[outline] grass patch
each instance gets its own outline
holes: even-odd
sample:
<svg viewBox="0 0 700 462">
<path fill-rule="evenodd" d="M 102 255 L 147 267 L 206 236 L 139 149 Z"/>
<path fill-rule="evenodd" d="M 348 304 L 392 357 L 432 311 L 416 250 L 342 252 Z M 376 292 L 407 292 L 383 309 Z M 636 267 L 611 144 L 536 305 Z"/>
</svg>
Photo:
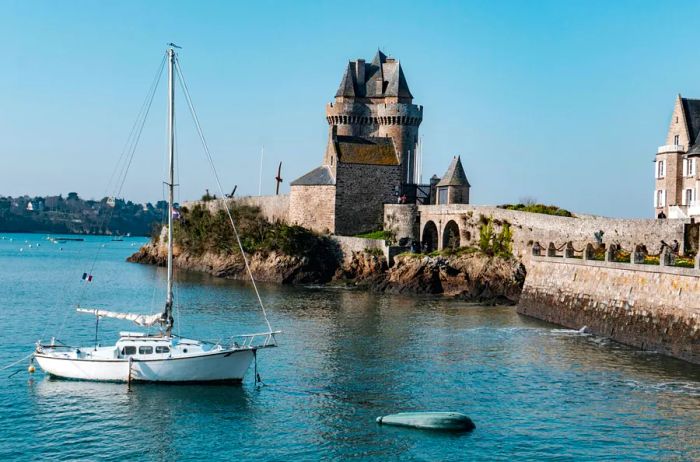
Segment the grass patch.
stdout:
<svg viewBox="0 0 700 462">
<path fill-rule="evenodd" d="M 392 232 L 384 230 L 378 230 L 370 232 L 356 235 L 354 237 L 370 239 L 384 240 L 387 241 L 387 240 L 391 241 L 394 237 Z"/>
<path fill-rule="evenodd" d="M 517 204 L 504 204 L 497 207 L 508 210 L 520 211 L 534 213 L 567 217 L 573 217 L 573 214 L 569 211 L 553 205 L 535 204 L 524 204 L 521 203 Z"/>
</svg>

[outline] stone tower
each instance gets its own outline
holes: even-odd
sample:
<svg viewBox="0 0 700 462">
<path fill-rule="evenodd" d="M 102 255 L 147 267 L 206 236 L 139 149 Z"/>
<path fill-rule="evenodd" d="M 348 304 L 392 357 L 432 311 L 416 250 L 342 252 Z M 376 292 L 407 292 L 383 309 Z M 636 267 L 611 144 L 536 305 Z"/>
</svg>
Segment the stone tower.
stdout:
<svg viewBox="0 0 700 462">
<path fill-rule="evenodd" d="M 324 161 L 325 165 L 333 166 L 336 161 L 333 152 L 334 136 L 345 136 L 379 138 L 389 137 L 393 142 L 401 167 L 401 183 L 406 184 L 416 184 L 416 175 L 415 154 L 418 141 L 418 132 L 423 116 L 423 107 L 412 103 L 413 97 L 409 89 L 399 61 L 378 51 L 370 64 L 361 59 L 349 62 L 335 96 L 335 102 L 327 104 L 326 111 L 327 121 L 329 125 L 329 138 Z"/>
</svg>

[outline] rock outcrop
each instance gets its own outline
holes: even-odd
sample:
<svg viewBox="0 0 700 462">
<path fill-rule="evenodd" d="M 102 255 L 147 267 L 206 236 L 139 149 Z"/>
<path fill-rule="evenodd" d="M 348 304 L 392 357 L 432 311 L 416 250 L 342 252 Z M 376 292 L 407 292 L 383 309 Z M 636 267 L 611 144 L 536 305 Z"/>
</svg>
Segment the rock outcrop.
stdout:
<svg viewBox="0 0 700 462">
<path fill-rule="evenodd" d="M 334 258 L 326 259 L 292 256 L 274 252 L 258 252 L 250 255 L 249 260 L 250 269 L 256 280 L 288 284 L 313 283 L 325 283 L 331 280 L 337 268 L 337 264 Z M 197 255 L 182 250 L 175 246 L 174 251 L 174 264 L 179 268 L 208 273 L 217 277 L 246 280 L 249 278 L 246 270 L 244 261 L 240 253 L 222 254 L 207 252 Z M 166 266 L 167 252 L 166 246 L 151 242 L 142 247 L 126 260 L 133 262 Z"/>
<path fill-rule="evenodd" d="M 442 294 L 480 303 L 493 304 L 517 304 L 525 278 L 525 267 L 516 260 L 489 256 L 479 253 L 448 257 L 437 257 L 405 255 L 397 257 L 394 266 L 386 272 L 385 279 L 372 283 L 375 290 L 391 293 Z"/>
<path fill-rule="evenodd" d="M 324 283 L 332 281 L 350 284 L 379 292 L 397 294 L 426 294 L 445 295 L 485 304 L 517 304 L 525 278 L 525 267 L 517 260 L 490 256 L 477 252 L 448 257 L 436 256 L 405 255 L 396 257 L 394 266 L 389 269 L 383 255 L 376 255 L 370 252 L 354 252 L 351 258 L 343 264 L 338 256 L 329 250 L 327 255 L 315 255 L 311 258 L 286 255 L 279 252 L 255 252 L 249 257 L 250 268 L 256 280 L 287 284 Z M 177 267 L 189 270 L 205 272 L 218 277 L 244 280 L 248 278 L 242 257 L 239 253 L 229 254 L 219 254 L 208 252 L 198 255 L 186 252 L 176 246 L 174 250 L 174 262 Z M 151 242 L 139 249 L 128 261 L 165 266 L 167 253 L 165 245 Z"/>
</svg>

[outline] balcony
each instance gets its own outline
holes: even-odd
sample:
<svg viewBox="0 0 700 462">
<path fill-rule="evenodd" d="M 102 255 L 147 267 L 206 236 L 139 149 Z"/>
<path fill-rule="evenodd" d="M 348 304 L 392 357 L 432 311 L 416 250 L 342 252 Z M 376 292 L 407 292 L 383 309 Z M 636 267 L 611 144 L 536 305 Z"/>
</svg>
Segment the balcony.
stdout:
<svg viewBox="0 0 700 462">
<path fill-rule="evenodd" d="M 700 217 L 700 201 L 696 200 L 697 201 L 693 201 L 688 205 L 677 205 L 668 207 L 668 219 L 684 219 L 694 217 Z"/>
<path fill-rule="evenodd" d="M 667 153 L 674 152 L 685 152 L 685 146 L 683 145 L 665 145 L 663 146 L 659 146 L 657 152 L 657 154 Z"/>
</svg>

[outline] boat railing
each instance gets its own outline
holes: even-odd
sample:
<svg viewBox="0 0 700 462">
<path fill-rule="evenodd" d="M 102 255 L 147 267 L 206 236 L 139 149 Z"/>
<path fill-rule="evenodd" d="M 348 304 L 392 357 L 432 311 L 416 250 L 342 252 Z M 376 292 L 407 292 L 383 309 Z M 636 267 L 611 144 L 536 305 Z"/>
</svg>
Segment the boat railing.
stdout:
<svg viewBox="0 0 700 462">
<path fill-rule="evenodd" d="M 275 335 L 280 333 L 283 331 L 272 331 L 260 333 L 247 334 L 232 336 L 229 343 L 233 346 L 248 348 L 261 348 L 273 346 L 276 346 L 276 340 Z"/>
</svg>

